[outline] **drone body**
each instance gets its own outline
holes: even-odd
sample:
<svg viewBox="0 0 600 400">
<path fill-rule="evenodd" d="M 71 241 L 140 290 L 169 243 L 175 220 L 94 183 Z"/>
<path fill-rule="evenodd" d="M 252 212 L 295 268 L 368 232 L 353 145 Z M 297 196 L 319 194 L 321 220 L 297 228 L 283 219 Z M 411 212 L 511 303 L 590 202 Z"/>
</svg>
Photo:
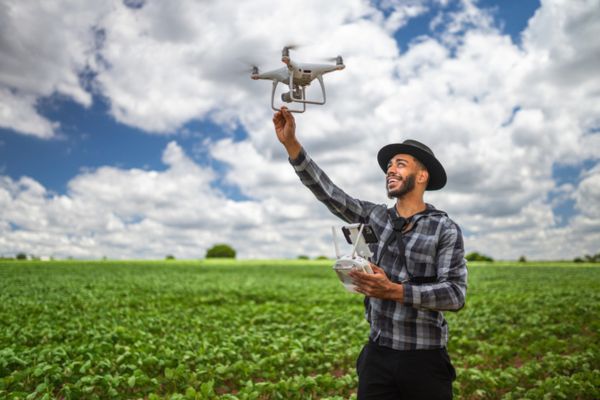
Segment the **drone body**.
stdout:
<svg viewBox="0 0 600 400">
<path fill-rule="evenodd" d="M 289 56 L 289 51 L 292 47 L 286 46 L 282 52 L 282 61 L 286 66 L 279 69 L 263 73 L 259 73 L 258 67 L 253 66 L 251 77 L 253 80 L 264 79 L 273 81 L 271 100 L 271 106 L 274 111 L 280 111 L 275 107 L 274 100 L 276 89 L 279 83 L 285 84 L 289 86 L 289 92 L 282 94 L 281 98 L 283 102 L 290 103 L 299 103 L 303 105 L 301 110 L 289 110 L 292 112 L 303 113 L 306 109 L 306 104 L 312 104 L 323 105 L 326 101 L 326 94 L 322 76 L 327 73 L 345 68 L 342 57 L 338 56 L 334 59 L 337 64 L 322 64 L 298 63 L 291 60 Z M 320 85 L 322 93 L 322 100 L 306 100 L 306 87 L 316 78 Z"/>
</svg>

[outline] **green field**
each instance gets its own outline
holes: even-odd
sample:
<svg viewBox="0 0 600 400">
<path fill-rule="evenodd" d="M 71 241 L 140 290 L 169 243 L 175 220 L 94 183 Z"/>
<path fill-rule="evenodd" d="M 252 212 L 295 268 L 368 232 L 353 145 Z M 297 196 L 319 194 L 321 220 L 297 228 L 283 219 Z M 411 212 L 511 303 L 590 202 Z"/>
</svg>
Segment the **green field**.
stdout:
<svg viewBox="0 0 600 400">
<path fill-rule="evenodd" d="M 345 399 L 353 397 L 356 388 L 355 359 L 369 332 L 363 317 L 362 299 L 343 290 L 331 269 L 331 262 L 299 261 L 273 261 L 63 262 L 1 261 L 0 266 L 0 399 L 92 399 L 96 398 L 193 399 Z M 466 307 L 458 313 L 445 313 L 450 325 L 449 351 L 459 375 L 454 387 L 457 399 L 600 399 L 600 267 L 578 264 L 535 264 L 515 265 L 495 263 L 490 265 L 469 264 L 469 286 Z"/>
</svg>

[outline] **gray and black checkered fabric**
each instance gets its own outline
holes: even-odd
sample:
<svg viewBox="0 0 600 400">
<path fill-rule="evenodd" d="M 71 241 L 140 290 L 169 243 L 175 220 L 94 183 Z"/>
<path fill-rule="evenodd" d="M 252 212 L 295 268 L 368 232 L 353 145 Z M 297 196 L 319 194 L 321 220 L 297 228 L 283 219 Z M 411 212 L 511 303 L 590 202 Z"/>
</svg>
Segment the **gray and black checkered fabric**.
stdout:
<svg viewBox="0 0 600 400">
<path fill-rule="evenodd" d="M 311 190 L 318 200 L 325 204 L 334 215 L 349 223 L 368 223 L 374 230 L 379 238 L 378 243 L 372 245 L 373 257 L 385 271 L 390 280 L 397 283 L 404 283 L 404 303 L 374 298 L 369 298 L 365 301 L 367 318 L 371 327 L 370 338 L 383 346 L 399 350 L 432 349 L 446 346 L 448 339 L 448 327 L 442 311 L 456 311 L 464 306 L 467 283 L 467 273 L 462 234 L 459 226 L 448 217 L 446 213 L 427 204 L 427 210 L 411 217 L 407 222 L 413 227 L 402 235 L 405 249 L 406 266 L 402 265 L 398 242 L 391 237 L 394 233 L 386 205 L 363 201 L 353 198 L 337 187 L 303 150 L 298 157 L 290 161 L 303 184 Z M 433 283 L 418 284 L 414 282 L 426 277 L 436 277 Z"/>
</svg>

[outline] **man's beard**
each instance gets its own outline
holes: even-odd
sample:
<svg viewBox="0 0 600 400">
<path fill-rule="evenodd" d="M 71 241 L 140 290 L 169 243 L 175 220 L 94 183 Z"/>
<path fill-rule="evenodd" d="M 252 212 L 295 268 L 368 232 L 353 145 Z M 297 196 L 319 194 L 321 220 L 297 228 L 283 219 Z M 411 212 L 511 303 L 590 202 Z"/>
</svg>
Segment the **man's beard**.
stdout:
<svg viewBox="0 0 600 400">
<path fill-rule="evenodd" d="M 388 198 L 392 199 L 393 198 L 400 198 L 412 191 L 415 187 L 416 178 L 416 174 L 414 173 L 401 180 L 402 184 L 400 188 L 390 191 L 387 187 L 387 178 L 386 181 L 386 186 Z"/>
</svg>

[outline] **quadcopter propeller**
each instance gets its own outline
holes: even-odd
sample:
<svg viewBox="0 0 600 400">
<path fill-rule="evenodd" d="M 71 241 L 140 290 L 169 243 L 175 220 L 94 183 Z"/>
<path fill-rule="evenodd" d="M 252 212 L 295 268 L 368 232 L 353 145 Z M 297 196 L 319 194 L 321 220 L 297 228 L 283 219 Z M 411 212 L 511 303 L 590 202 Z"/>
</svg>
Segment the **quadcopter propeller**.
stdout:
<svg viewBox="0 0 600 400">
<path fill-rule="evenodd" d="M 251 62 L 247 60 L 239 59 L 238 58 L 237 62 L 242 64 L 245 66 L 237 70 L 238 72 L 243 73 L 247 73 L 258 74 L 258 70 L 259 68 L 257 64 L 258 63 Z"/>
<path fill-rule="evenodd" d="M 343 63 L 343 59 L 341 55 L 337 55 L 339 56 L 326 58 L 321 59 L 322 61 L 331 62 L 336 62 L 337 65 L 342 65 Z"/>
<path fill-rule="evenodd" d="M 302 45 L 295 43 L 290 43 L 285 45 L 284 44 L 284 49 L 293 50 L 295 50 L 301 47 L 302 47 Z"/>
<path fill-rule="evenodd" d="M 259 67 L 254 63 L 249 62 L 245 60 L 236 59 L 235 62 L 226 67 L 220 69 L 220 74 L 225 74 L 231 77 L 231 79 L 236 79 L 242 76 L 246 76 L 249 74 L 252 79 L 258 79 L 259 73 L 260 75 Z"/>
<path fill-rule="evenodd" d="M 258 66 L 254 65 L 250 65 L 249 68 L 247 68 L 242 72 L 247 73 L 251 73 L 251 78 L 254 80 L 258 79 L 259 71 L 259 70 Z"/>
<path fill-rule="evenodd" d="M 282 58 L 286 58 L 289 59 L 289 50 L 295 50 L 303 46 L 300 45 L 298 44 L 288 44 L 284 46 L 282 52 Z"/>
<path fill-rule="evenodd" d="M 239 72 L 242 73 L 248 73 L 257 74 L 259 73 L 259 69 L 258 66 L 254 65 L 250 66 L 237 71 Z"/>
</svg>

